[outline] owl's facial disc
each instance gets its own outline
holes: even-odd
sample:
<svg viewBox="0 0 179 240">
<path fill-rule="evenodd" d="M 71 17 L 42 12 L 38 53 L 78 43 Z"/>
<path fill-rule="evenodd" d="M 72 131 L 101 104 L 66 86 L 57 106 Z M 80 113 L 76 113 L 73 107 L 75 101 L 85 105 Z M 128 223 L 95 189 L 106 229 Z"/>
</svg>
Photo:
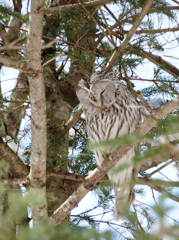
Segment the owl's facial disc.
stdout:
<svg viewBox="0 0 179 240">
<path fill-rule="evenodd" d="M 110 107 L 116 100 L 116 91 L 115 82 L 113 82 L 109 80 L 103 79 L 105 80 L 102 80 L 98 81 L 91 85 L 90 89 L 90 93 L 92 94 L 95 101 L 96 102 L 98 107 L 102 110 L 104 110 Z"/>
</svg>

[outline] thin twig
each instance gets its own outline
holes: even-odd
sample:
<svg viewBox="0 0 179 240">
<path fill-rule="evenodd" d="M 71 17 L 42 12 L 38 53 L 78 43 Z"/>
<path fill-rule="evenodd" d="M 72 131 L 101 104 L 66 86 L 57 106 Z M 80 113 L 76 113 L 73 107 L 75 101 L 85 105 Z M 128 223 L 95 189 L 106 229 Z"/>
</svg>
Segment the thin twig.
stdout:
<svg viewBox="0 0 179 240">
<path fill-rule="evenodd" d="M 43 66 L 47 65 L 48 63 L 52 61 L 58 57 L 62 56 L 64 53 L 63 51 L 62 53 L 60 53 L 48 60 L 44 63 L 43 62 Z"/>
<path fill-rule="evenodd" d="M 93 14 L 90 13 L 82 3 L 81 0 L 78 0 L 80 4 L 85 11 L 88 15 L 89 16 L 93 19 L 93 20 L 98 26 L 104 34 L 110 43 L 115 47 L 117 46 L 113 43 L 113 42 L 108 36 L 107 34 L 103 29 L 96 19 L 94 18 Z"/>
<path fill-rule="evenodd" d="M 171 160 L 157 169 L 149 174 L 146 178 L 148 179 L 153 175 L 156 173 L 170 164 L 175 160 L 173 159 Z"/>
<path fill-rule="evenodd" d="M 44 14 L 50 14 L 63 12 L 68 11 L 75 9 L 78 9 L 79 8 L 79 4 L 78 3 L 76 4 L 72 4 L 66 5 L 55 7 L 45 8 L 44 10 Z M 110 2 L 112 0 L 93 0 L 95 1 L 90 1 L 89 3 L 89 1 L 81 3 L 86 7 L 89 8 L 105 4 Z"/>
<path fill-rule="evenodd" d="M 146 101 L 143 97 L 140 91 L 137 91 L 136 93 L 144 107 L 145 107 L 151 114 L 152 110 Z"/>
<path fill-rule="evenodd" d="M 138 16 L 130 31 L 128 33 L 124 40 L 123 40 L 121 44 L 115 51 L 109 61 L 105 69 L 107 71 L 111 70 L 111 69 L 117 60 L 119 56 L 122 52 L 131 39 L 135 33 L 135 32 L 143 19 L 149 10 L 152 5 L 154 1 L 155 0 L 148 0 L 147 2 Z"/>
<path fill-rule="evenodd" d="M 62 128 L 60 135 L 63 136 L 70 130 L 80 117 L 83 111 L 82 110 L 82 106 L 80 106 L 76 112 L 74 114 Z"/>
</svg>

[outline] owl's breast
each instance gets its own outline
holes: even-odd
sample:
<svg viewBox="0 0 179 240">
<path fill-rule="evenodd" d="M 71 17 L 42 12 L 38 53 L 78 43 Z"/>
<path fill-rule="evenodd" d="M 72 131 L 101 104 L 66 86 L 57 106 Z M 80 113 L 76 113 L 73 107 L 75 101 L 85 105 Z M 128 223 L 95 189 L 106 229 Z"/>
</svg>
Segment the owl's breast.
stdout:
<svg viewBox="0 0 179 240">
<path fill-rule="evenodd" d="M 87 133 L 89 137 L 90 141 L 98 141 L 112 139 L 133 132 L 136 128 L 140 121 L 140 114 L 138 109 L 119 107 L 116 109 L 115 107 L 111 107 L 109 110 L 105 111 L 99 111 L 95 113 L 86 113 L 86 125 Z"/>
</svg>

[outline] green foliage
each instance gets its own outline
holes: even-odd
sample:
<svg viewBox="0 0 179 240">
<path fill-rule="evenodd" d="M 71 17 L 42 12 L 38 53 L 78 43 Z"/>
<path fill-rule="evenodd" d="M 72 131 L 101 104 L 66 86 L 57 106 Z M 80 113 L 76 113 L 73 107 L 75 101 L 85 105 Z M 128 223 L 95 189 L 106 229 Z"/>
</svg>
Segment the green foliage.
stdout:
<svg viewBox="0 0 179 240">
<path fill-rule="evenodd" d="M 8 174 L 10 174 L 9 170 L 9 166 L 10 167 L 8 162 L 7 162 L 3 159 L 1 157 L 0 162 L 0 179 L 2 179 L 8 177 Z"/>
<path fill-rule="evenodd" d="M 169 99 L 173 97 L 178 93 L 178 89 L 177 82 L 178 80 L 172 77 L 167 77 L 163 74 L 160 74 L 157 69 L 156 71 L 154 68 L 154 73 L 158 73 L 156 77 L 156 80 L 153 85 L 143 89 L 142 90 L 141 92 L 143 96 L 147 98 L 147 101 L 151 100 L 154 96 L 161 94 L 162 94 L 162 96 L 167 98 Z"/>
<path fill-rule="evenodd" d="M 104 209 L 104 210 L 109 209 L 109 207 L 111 200 L 114 200 L 114 196 L 111 195 L 112 187 L 113 186 L 107 186 L 105 185 L 107 184 L 103 185 L 99 188 L 95 190 L 96 193 L 98 197 L 98 205 Z"/>
<path fill-rule="evenodd" d="M 114 139 L 102 141 L 93 143 L 92 145 L 91 143 L 91 147 L 92 149 L 101 148 L 108 152 L 108 149 L 113 149 L 120 146 L 127 144 L 133 144 L 137 142 L 138 141 L 144 137 L 142 137 L 134 133 L 130 133 L 132 134 L 123 135 L 125 136 L 118 137 Z"/>
<path fill-rule="evenodd" d="M 94 159 L 93 153 L 89 150 L 84 150 L 79 153 L 77 157 L 72 157 L 70 160 L 69 166 L 72 172 L 75 173 L 82 174 L 86 174 L 90 171 L 95 169 L 97 167 L 96 163 Z"/>
<path fill-rule="evenodd" d="M 60 235 L 60 239 L 71 240 L 79 240 L 77 239 L 84 240 L 109 240 L 111 239 L 111 235 L 110 233 L 106 231 L 105 233 L 98 233 L 93 229 L 87 229 L 83 227 L 79 227 L 63 223 L 59 226 L 61 227 L 55 229 L 52 225 L 49 220 L 45 219 L 44 220 L 39 223 L 39 224 L 34 226 L 33 229 L 29 229 L 28 227 L 20 229 L 18 235 L 17 239 L 21 240 L 25 238 L 25 239 L 29 240 L 33 239 L 36 240 L 41 239 L 48 240 L 59 239 Z"/>
<path fill-rule="evenodd" d="M 5 7 L 4 6 L 0 4 L 0 21 L 7 22 L 5 21 L 9 20 L 9 17 L 12 16 L 13 16 L 19 19 L 24 20 L 26 19 L 24 16 L 19 13 L 15 11 L 13 11 L 9 8 Z"/>
<path fill-rule="evenodd" d="M 71 240 L 79 240 L 77 239 L 86 240 L 92 240 L 90 239 L 99 240 L 108 240 L 112 239 L 112 235 L 108 230 L 102 233 L 98 233 L 94 228 L 89 229 L 84 227 L 79 227 L 73 224 L 63 222 L 60 226 L 55 228 L 49 218 L 46 218 L 40 221 L 35 225 L 33 227 L 29 228 L 27 212 L 27 207 L 32 204 L 38 206 L 41 202 L 40 198 L 37 191 L 32 191 L 28 192 L 24 195 L 20 192 L 8 192 L 8 203 L 9 207 L 4 214 L 0 214 L 0 239 L 5 240 L 7 239 L 10 240 L 16 239 L 21 240 L 25 239 L 29 240 L 33 239 L 36 240 L 40 239 L 49 240 L 61 238 L 66 240 L 70 239 Z M 0 184 L 0 201 L 1 207 L 0 212 L 2 209 L 3 203 L 3 199 L 7 190 Z"/>
<path fill-rule="evenodd" d="M 167 138 L 167 135 L 170 134 L 175 134 L 178 130 L 179 129 L 178 125 L 179 115 L 178 111 L 175 111 L 175 115 L 173 114 L 162 119 L 157 121 L 157 125 L 150 130 L 145 137 L 154 138 L 155 141 L 156 139 L 162 135 Z"/>
</svg>

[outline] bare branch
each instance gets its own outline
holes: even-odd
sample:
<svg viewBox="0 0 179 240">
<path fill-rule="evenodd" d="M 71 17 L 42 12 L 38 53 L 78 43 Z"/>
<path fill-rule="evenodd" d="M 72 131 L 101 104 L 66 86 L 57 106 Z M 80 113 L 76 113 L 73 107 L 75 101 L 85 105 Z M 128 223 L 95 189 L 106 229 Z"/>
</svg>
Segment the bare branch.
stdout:
<svg viewBox="0 0 179 240">
<path fill-rule="evenodd" d="M 179 1 L 175 0 L 171 0 L 174 2 L 178 4 L 179 4 Z"/>
<path fill-rule="evenodd" d="M 44 9 L 44 14 L 50 14 L 63 12 L 72 10 L 78 8 L 79 8 L 79 4 L 78 3 L 76 4 L 72 4 L 55 7 L 47 8 Z M 82 3 L 84 7 L 86 7 L 91 8 L 96 6 L 103 5 L 107 3 L 111 2 L 111 0 L 93 0 L 95 1 L 83 2 Z"/>
<path fill-rule="evenodd" d="M 150 183 L 150 187 L 151 185 L 156 186 L 171 187 L 175 187 L 173 186 L 177 187 L 179 186 L 179 182 L 177 181 L 166 181 L 158 179 L 150 179 L 150 180 L 146 178 L 138 177 L 137 182 L 137 184 L 148 185 L 149 181 Z"/>
<path fill-rule="evenodd" d="M 43 66 L 47 65 L 49 63 L 58 57 L 59 57 L 65 53 L 63 52 L 61 53 L 60 53 L 48 60 L 44 63 L 43 62 Z"/>
<path fill-rule="evenodd" d="M 139 98 L 144 107 L 150 112 L 152 111 L 152 110 L 146 101 L 143 97 L 140 91 L 137 91 L 136 94 Z"/>
<path fill-rule="evenodd" d="M 82 110 L 82 106 L 80 106 L 76 112 L 74 114 L 62 128 L 61 135 L 62 136 L 64 136 L 70 129 L 70 127 L 71 129 L 76 122 L 77 122 L 81 115 L 83 111 Z"/>
<path fill-rule="evenodd" d="M 84 181 L 72 195 L 56 210 L 52 216 L 52 220 L 53 220 L 55 225 L 59 224 L 71 211 L 91 189 L 95 187 L 98 183 L 104 176 L 118 161 L 121 158 L 131 149 L 132 145 L 124 145 L 126 146 L 119 147 L 115 152 L 110 155 L 110 157 L 104 160 L 100 167 L 96 168 L 90 175 L 86 177 Z M 157 119 L 160 119 L 179 107 L 179 98 L 176 98 L 171 101 L 166 103 L 163 105 L 158 109 L 153 111 L 153 113 L 148 117 L 146 119 L 137 129 L 135 133 L 143 136 L 154 127 L 157 121 Z"/>
<path fill-rule="evenodd" d="M 25 178 L 11 179 L 2 180 L 1 182 L 6 186 L 14 186 L 12 187 L 18 186 L 19 189 L 19 185 L 22 184 L 25 186 L 25 185 L 29 185 L 29 178 L 27 177 Z"/>
<path fill-rule="evenodd" d="M 160 33 L 167 32 L 172 32 L 179 31 L 179 27 L 172 27 L 174 28 L 170 28 L 156 29 L 151 29 L 147 30 L 141 29 L 143 30 L 138 30 L 134 33 L 137 34 L 147 33 L 150 34 Z M 128 31 L 123 31 L 126 32 Z"/>
<path fill-rule="evenodd" d="M 58 173 L 51 172 L 47 172 L 47 177 L 49 177 L 49 176 L 58 178 L 62 179 L 66 179 L 74 181 L 80 181 L 80 182 L 84 181 L 84 180 L 86 176 L 78 175 L 70 173 L 62 173 L 56 172 Z"/>
<path fill-rule="evenodd" d="M 162 181 L 158 180 L 149 180 L 145 178 L 138 178 L 138 183 L 141 184 L 150 186 L 150 187 L 159 192 L 165 195 L 173 200 L 177 202 L 179 202 L 179 197 L 176 196 L 167 191 L 163 188 L 162 189 L 161 185 L 164 186 L 179 186 L 179 182 Z"/>
<path fill-rule="evenodd" d="M 177 68 L 173 65 L 163 59 L 159 56 L 155 55 L 151 53 L 149 53 L 143 50 L 141 50 L 140 53 L 142 57 L 146 58 L 153 63 L 164 70 L 165 71 L 170 74 L 174 77 L 178 77 L 179 75 L 179 69 Z"/>
<path fill-rule="evenodd" d="M 42 49 L 51 48 L 54 43 L 58 41 L 58 39 L 54 39 L 50 42 L 47 44 L 40 47 L 38 46 L 34 47 L 36 46 L 29 47 L 25 46 L 16 46 L 16 45 L 14 46 L 15 43 L 24 38 L 24 35 L 23 37 L 15 40 L 11 43 L 8 45 L 1 47 L 0 46 L 0 51 L 9 50 L 37 50 Z"/>
<path fill-rule="evenodd" d="M 150 168 L 155 167 L 161 163 L 167 160 L 168 159 L 172 159 L 172 161 L 177 161 L 178 159 L 178 149 L 177 147 L 173 147 L 172 144 L 165 144 L 165 157 L 166 157 L 165 159 L 161 157 L 146 158 L 145 161 L 143 161 L 142 165 L 139 171 L 140 172 L 144 172 L 144 171 L 149 169 Z"/>
<path fill-rule="evenodd" d="M 4 64 L 3 65 L 3 66 L 11 68 L 14 68 L 20 71 L 27 72 L 26 64 L 26 60 L 22 59 L 24 58 L 18 59 L 19 60 L 10 57 L 3 54 L 0 54 L 0 63 Z M 29 72 L 31 72 L 30 70 Z"/>
<path fill-rule="evenodd" d="M 113 67 L 119 56 L 122 52 L 131 39 L 132 37 L 135 33 L 138 27 L 145 16 L 149 10 L 152 5 L 154 1 L 155 0 L 148 0 L 147 2 L 138 16 L 130 31 L 129 31 L 127 35 L 124 39 L 121 44 L 115 51 L 107 64 L 106 69 L 104 70 L 108 71 Z"/>
<path fill-rule="evenodd" d="M 151 8 L 148 12 L 148 14 L 157 13 L 161 13 L 161 11 L 159 8 Z M 165 10 L 173 11 L 174 10 L 179 10 L 179 6 L 166 6 Z M 135 19 L 136 19 L 139 14 L 140 13 L 137 13 L 131 16 L 129 17 Z M 163 12 L 162 12 L 163 14 L 167 14 Z"/>
</svg>

